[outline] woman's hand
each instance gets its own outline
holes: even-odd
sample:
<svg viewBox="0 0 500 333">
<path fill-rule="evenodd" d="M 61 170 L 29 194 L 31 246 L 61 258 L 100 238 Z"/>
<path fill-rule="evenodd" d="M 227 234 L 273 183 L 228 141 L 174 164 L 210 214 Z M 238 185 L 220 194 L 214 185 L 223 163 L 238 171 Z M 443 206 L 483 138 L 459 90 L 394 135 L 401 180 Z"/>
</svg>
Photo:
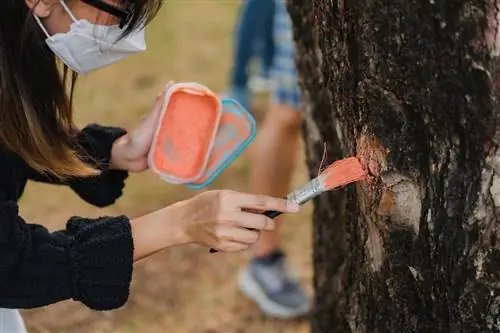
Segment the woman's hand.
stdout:
<svg viewBox="0 0 500 333">
<path fill-rule="evenodd" d="M 184 211 L 179 222 L 182 226 L 184 238 L 187 243 L 194 243 L 206 246 L 220 251 L 229 252 L 244 250 L 259 240 L 260 231 L 269 231 L 275 229 L 275 221 L 259 213 L 253 213 L 248 210 L 259 211 L 273 210 L 288 213 L 293 213 L 299 211 L 299 206 L 292 202 L 282 199 L 259 195 L 247 194 L 229 190 L 205 192 L 181 203 Z"/>
<path fill-rule="evenodd" d="M 295 203 L 282 199 L 259 195 L 248 194 L 227 190 L 207 191 L 187 200 L 176 203 L 131 221 L 132 231 L 134 242 L 134 262 L 167 248 L 178 245 L 197 244 L 213 248 L 219 251 L 231 252 L 244 250 L 256 242 L 261 231 L 274 229 L 275 221 L 262 214 L 249 212 L 248 210 L 259 212 L 271 210 L 287 213 L 297 212 L 300 208 Z"/>
<path fill-rule="evenodd" d="M 112 169 L 127 170 L 133 172 L 141 172 L 148 169 L 147 157 L 157 127 L 158 119 L 160 115 L 164 96 L 167 91 L 173 84 L 173 82 L 169 82 L 158 96 L 151 110 L 138 127 L 116 140 L 113 145 L 110 164 Z"/>
</svg>

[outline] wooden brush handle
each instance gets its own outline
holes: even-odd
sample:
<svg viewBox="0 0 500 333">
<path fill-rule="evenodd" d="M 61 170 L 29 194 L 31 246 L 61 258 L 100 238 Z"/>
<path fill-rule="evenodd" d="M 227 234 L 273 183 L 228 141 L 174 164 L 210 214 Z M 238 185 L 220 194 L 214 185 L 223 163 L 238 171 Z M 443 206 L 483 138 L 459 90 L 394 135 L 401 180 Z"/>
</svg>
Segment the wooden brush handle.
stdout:
<svg viewBox="0 0 500 333">
<path fill-rule="evenodd" d="M 282 214 L 282 212 L 274 211 L 264 211 L 266 212 L 262 213 L 264 215 L 272 219 L 273 219 Z M 209 252 L 211 253 L 215 253 L 218 252 L 218 251 L 212 248 L 211 248 Z M 253 229 L 247 229 L 250 230 L 255 230 Z"/>
</svg>

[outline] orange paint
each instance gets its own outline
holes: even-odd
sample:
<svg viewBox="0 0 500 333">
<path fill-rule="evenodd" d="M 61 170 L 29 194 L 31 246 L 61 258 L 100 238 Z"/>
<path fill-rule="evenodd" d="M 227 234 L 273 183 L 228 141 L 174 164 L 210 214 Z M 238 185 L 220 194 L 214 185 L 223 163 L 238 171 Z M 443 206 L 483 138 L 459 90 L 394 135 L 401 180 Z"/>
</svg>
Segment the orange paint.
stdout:
<svg viewBox="0 0 500 333">
<path fill-rule="evenodd" d="M 223 157 L 227 154 L 232 154 L 243 141 L 247 140 L 251 133 L 249 122 L 233 113 L 225 112 L 221 115 L 219 127 L 219 133 L 218 133 L 211 152 L 207 166 L 207 170 L 211 170 L 212 168 L 216 168 L 219 163 L 223 160 L 227 160 L 228 159 Z M 197 180 L 194 184 L 200 184 L 206 181 L 211 175 L 211 173 L 205 173 L 205 175 Z"/>
<path fill-rule="evenodd" d="M 380 175 L 381 171 L 386 167 L 386 161 L 387 151 L 379 141 L 372 137 L 367 135 L 361 135 L 357 141 L 357 145 L 356 149 L 358 158 L 363 166 L 368 172 L 367 176 L 366 181 L 368 185 L 372 185 Z"/>
<path fill-rule="evenodd" d="M 218 132 L 208 161 L 206 172 L 202 177 L 196 180 L 195 184 L 201 184 L 208 180 L 216 169 L 225 161 L 238 150 L 239 146 L 250 137 L 252 130 L 251 123 L 245 117 L 245 115 L 238 115 L 232 112 L 223 112 L 221 116 Z"/>
<path fill-rule="evenodd" d="M 362 165 L 359 160 L 355 157 L 350 157 L 340 160 L 336 161 L 329 166 L 322 172 L 320 176 L 323 182 L 324 188 L 330 190 L 339 187 L 347 185 L 354 182 L 364 180 L 366 176 L 366 173 Z"/>
<path fill-rule="evenodd" d="M 190 180 L 199 177 L 200 173 L 204 170 L 214 137 L 218 127 L 220 115 L 220 103 L 216 96 L 209 91 L 193 88 L 184 88 L 180 87 L 170 93 L 168 103 L 164 105 L 166 109 L 158 130 L 153 147 L 152 160 L 156 169 L 161 173 L 177 178 Z"/>
</svg>

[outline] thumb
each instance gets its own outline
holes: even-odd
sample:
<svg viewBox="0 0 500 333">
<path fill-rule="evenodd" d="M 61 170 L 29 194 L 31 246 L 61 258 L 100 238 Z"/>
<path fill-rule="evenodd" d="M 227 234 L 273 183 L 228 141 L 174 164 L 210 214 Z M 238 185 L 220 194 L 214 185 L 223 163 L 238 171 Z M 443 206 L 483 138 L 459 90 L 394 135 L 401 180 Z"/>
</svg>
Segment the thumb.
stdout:
<svg viewBox="0 0 500 333">
<path fill-rule="evenodd" d="M 143 119 L 139 126 L 135 129 L 133 134 L 135 140 L 140 140 L 140 142 L 144 142 L 148 143 L 151 142 L 157 126 L 159 117 L 161 113 L 161 108 L 162 108 L 165 95 L 168 90 L 173 85 L 173 81 L 170 81 L 157 96 L 155 102 L 153 106 L 149 112 Z"/>
</svg>

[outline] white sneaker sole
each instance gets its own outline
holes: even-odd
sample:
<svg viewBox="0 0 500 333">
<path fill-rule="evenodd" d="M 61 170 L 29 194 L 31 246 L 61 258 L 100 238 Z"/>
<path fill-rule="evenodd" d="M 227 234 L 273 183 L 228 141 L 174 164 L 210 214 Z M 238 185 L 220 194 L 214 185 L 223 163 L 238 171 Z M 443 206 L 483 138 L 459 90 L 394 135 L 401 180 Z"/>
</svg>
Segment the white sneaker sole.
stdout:
<svg viewBox="0 0 500 333">
<path fill-rule="evenodd" d="M 310 312 L 311 306 L 308 304 L 301 308 L 297 309 L 292 309 L 284 306 L 269 299 L 259 285 L 250 275 L 247 268 L 240 273 L 239 284 L 241 292 L 254 301 L 266 315 L 282 319 L 289 319 L 304 316 Z"/>
</svg>

